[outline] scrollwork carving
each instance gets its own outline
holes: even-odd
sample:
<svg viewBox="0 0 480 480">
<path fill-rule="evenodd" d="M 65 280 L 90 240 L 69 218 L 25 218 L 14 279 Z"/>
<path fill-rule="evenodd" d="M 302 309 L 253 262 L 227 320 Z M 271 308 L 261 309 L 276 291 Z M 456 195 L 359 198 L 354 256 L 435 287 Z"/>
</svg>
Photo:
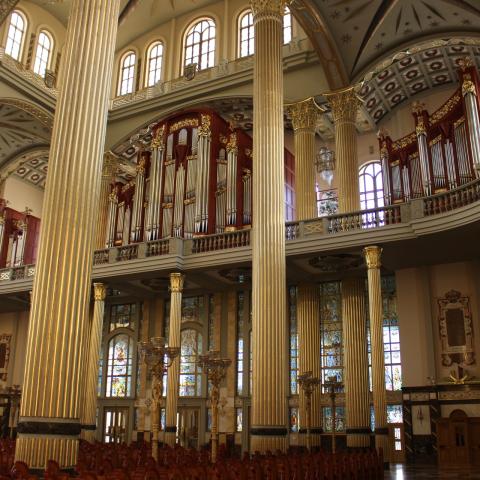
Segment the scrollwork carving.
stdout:
<svg viewBox="0 0 480 480">
<path fill-rule="evenodd" d="M 285 105 L 286 112 L 291 119 L 294 131 L 303 130 L 309 130 L 314 132 L 319 115 L 322 111 L 313 98 L 310 98 L 293 104 Z"/>
<path fill-rule="evenodd" d="M 325 95 L 331 107 L 335 123 L 351 122 L 351 123 L 355 122 L 358 110 L 362 102 L 355 91 L 353 86 L 349 88 L 338 92 L 329 93 Z"/>
</svg>

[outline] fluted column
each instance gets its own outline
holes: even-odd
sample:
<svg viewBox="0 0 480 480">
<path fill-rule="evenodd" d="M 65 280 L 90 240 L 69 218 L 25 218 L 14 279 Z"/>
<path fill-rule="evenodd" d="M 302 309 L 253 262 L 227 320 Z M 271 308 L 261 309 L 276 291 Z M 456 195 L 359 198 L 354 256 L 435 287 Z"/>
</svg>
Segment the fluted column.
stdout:
<svg viewBox="0 0 480 480">
<path fill-rule="evenodd" d="M 377 246 L 364 247 L 364 253 L 368 271 L 368 290 L 369 306 L 371 349 L 372 388 L 375 420 L 375 444 L 377 449 L 383 448 L 384 462 L 390 462 L 390 447 L 388 433 L 386 392 L 383 333 L 383 307 L 381 287 L 381 257 L 382 249 Z"/>
<path fill-rule="evenodd" d="M 292 121 L 294 132 L 295 164 L 296 215 L 297 220 L 302 220 L 314 218 L 318 216 L 317 209 L 317 201 L 315 189 L 315 156 L 316 152 L 315 143 L 315 130 L 319 114 L 321 111 L 313 98 L 308 99 L 292 104 L 287 105 L 286 109 Z"/>
<path fill-rule="evenodd" d="M 106 152 L 104 156 L 101 180 L 96 227 L 95 246 L 95 250 L 105 249 L 108 246 L 106 240 L 108 235 L 109 213 L 110 209 L 109 208 L 110 202 L 109 198 L 111 191 L 112 184 L 114 180 L 114 176 L 117 166 L 117 157 L 111 152 Z"/>
<path fill-rule="evenodd" d="M 97 383 L 98 385 L 98 371 L 104 314 L 106 293 L 106 286 L 101 283 L 94 283 L 94 302 L 93 317 L 90 329 L 90 333 L 86 351 L 88 356 L 86 362 L 84 392 L 84 402 L 81 421 L 82 433 L 81 437 L 90 442 L 94 442 L 96 435 Z"/>
<path fill-rule="evenodd" d="M 176 440 L 177 402 L 179 391 L 180 356 L 177 356 L 168 370 L 168 384 L 167 391 L 166 414 L 165 440 L 168 445 L 173 446 Z M 185 276 L 180 273 L 175 272 L 170 274 L 170 289 L 171 293 L 169 325 L 169 334 L 168 343 L 169 347 L 181 347 L 181 321 L 182 295 L 184 280 Z"/>
<path fill-rule="evenodd" d="M 282 43 L 283 29 L 282 23 L 285 0 L 251 0 L 255 29 L 254 82 L 253 102 L 254 106 L 253 167 L 252 282 L 252 303 L 253 375 L 251 445 L 251 451 L 285 450 L 287 445 L 286 367 L 287 363 L 286 281 L 285 260 L 284 163 Z"/>
<path fill-rule="evenodd" d="M 64 76 L 57 103 L 51 144 L 38 256 L 28 334 L 24 381 L 15 457 L 35 469 L 44 469 L 47 460 L 56 460 L 62 468 L 71 468 L 76 464 L 80 426 L 80 405 L 83 399 L 80 377 L 85 359 L 83 355 L 83 332 L 87 325 L 95 225 L 102 166 L 102 149 L 105 137 L 108 102 L 119 10 L 119 0 L 73 0 L 71 8 L 64 53 L 65 63 Z"/>
<path fill-rule="evenodd" d="M 312 372 L 313 377 L 321 378 L 321 365 L 320 361 L 321 339 L 319 311 L 320 313 L 319 295 L 318 286 L 310 284 L 299 284 L 297 291 L 297 315 L 298 337 L 299 359 L 299 373 Z M 321 387 L 313 389 L 311 400 L 311 430 L 312 446 L 320 446 L 322 427 L 321 392 Z M 302 445 L 306 445 L 307 423 L 306 404 L 306 400 L 303 389 L 299 390 L 299 398 L 300 440 Z"/>
<path fill-rule="evenodd" d="M 344 363 L 346 418 L 347 447 L 368 447 L 370 443 L 370 411 L 368 369 L 367 334 L 367 329 L 365 311 L 365 297 L 364 280 L 360 278 L 345 278 L 342 282 L 342 306 L 344 353 Z"/>
<path fill-rule="evenodd" d="M 463 76 L 462 90 L 463 100 L 464 98 L 465 111 L 468 127 L 468 133 L 472 155 L 472 160 L 476 176 L 478 179 L 480 176 L 480 122 L 478 96 L 476 85 L 472 80 L 471 74 L 465 73 Z"/>
<path fill-rule="evenodd" d="M 335 143 L 336 165 L 336 172 L 338 176 L 338 190 L 339 212 L 342 213 L 356 211 L 360 210 L 360 203 L 358 173 L 357 144 L 357 137 L 355 124 L 358 108 L 361 103 L 352 86 L 350 88 L 335 92 L 330 93 L 325 95 L 332 109 L 335 127 Z"/>
</svg>

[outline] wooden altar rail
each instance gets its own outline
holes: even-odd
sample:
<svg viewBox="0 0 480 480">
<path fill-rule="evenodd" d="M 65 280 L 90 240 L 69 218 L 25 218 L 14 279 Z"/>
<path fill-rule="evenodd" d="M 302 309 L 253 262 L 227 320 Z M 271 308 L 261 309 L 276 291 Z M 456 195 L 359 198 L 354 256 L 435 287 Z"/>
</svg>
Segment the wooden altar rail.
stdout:
<svg viewBox="0 0 480 480">
<path fill-rule="evenodd" d="M 480 180 L 475 180 L 456 189 L 424 198 L 417 198 L 404 203 L 360 211 L 333 215 L 296 222 L 285 222 L 285 234 L 287 242 L 312 239 L 321 236 L 328 236 L 356 232 L 378 230 L 392 225 L 407 224 L 412 221 L 421 222 L 423 218 L 448 213 L 468 206 L 480 201 Z M 171 238 L 110 248 L 94 251 L 92 263 L 96 266 L 169 255 L 187 256 L 250 246 L 251 230 L 246 229 L 204 236 L 191 239 Z M 27 280 L 35 275 L 35 265 L 30 264 L 11 268 L 0 269 L 0 282 Z"/>
</svg>

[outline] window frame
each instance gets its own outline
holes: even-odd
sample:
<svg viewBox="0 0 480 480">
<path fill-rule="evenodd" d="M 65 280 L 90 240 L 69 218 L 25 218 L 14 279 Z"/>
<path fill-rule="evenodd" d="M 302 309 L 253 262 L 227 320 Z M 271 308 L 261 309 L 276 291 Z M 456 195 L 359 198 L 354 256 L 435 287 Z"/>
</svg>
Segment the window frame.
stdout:
<svg viewBox="0 0 480 480">
<path fill-rule="evenodd" d="M 145 70 L 144 87 L 148 88 L 153 86 L 159 82 L 163 81 L 164 71 L 165 45 L 165 41 L 158 39 L 151 42 L 150 43 L 147 48 L 145 58 Z M 151 73 L 150 65 L 152 60 L 151 55 L 152 50 L 161 45 L 161 54 L 159 57 L 158 54 L 155 58 L 158 62 L 158 58 L 160 58 L 160 69 L 159 77 L 156 82 L 150 85 L 150 71 Z"/>
<path fill-rule="evenodd" d="M 46 71 L 50 69 L 52 61 L 53 55 L 54 57 L 55 42 L 54 38 L 50 31 L 42 27 L 39 31 L 37 38 L 34 57 L 32 63 L 32 71 L 43 78 L 46 76 Z M 40 38 L 42 34 L 48 39 L 50 43 L 48 51 L 48 57 L 45 63 L 45 70 L 43 74 L 35 70 L 37 63 L 38 54 L 39 46 L 42 50 L 46 50 L 44 46 L 40 44 Z"/>
<path fill-rule="evenodd" d="M 133 49 L 129 49 L 120 57 L 118 74 L 117 91 L 117 96 L 123 96 L 131 94 L 135 92 L 136 87 L 135 82 L 137 75 L 137 61 L 138 57 L 137 52 Z M 124 82 L 123 74 L 124 70 L 132 68 L 133 66 L 133 74 L 131 78 L 132 84 L 132 90 L 124 93 L 122 93 L 122 86 Z M 133 65 L 130 65 L 127 67 L 124 66 L 125 62 L 132 54 L 134 57 Z"/>
<path fill-rule="evenodd" d="M 255 54 L 255 31 L 254 26 L 253 13 L 251 9 L 245 9 L 238 15 L 237 26 L 237 58 L 246 58 Z M 248 30 L 248 36 L 247 40 L 248 44 L 248 51 L 250 52 L 250 42 L 253 42 L 252 52 L 245 55 L 242 55 L 242 45 L 244 42 L 242 39 L 242 30 Z M 250 15 L 252 19 L 251 25 L 247 25 L 246 27 L 242 27 L 242 20 Z M 252 34 L 250 38 L 250 28 L 252 32 Z"/>
<path fill-rule="evenodd" d="M 288 6 L 285 6 L 284 15 L 283 13 L 282 22 L 282 45 L 287 45 L 292 41 L 294 37 L 293 16 L 292 12 Z M 290 31 L 290 38 L 287 42 L 285 39 L 285 32 L 289 29 Z M 289 16 L 290 20 L 290 24 L 289 26 L 285 26 L 285 16 Z"/>
<path fill-rule="evenodd" d="M 385 206 L 383 182 L 383 170 L 381 162 L 378 160 L 373 160 L 363 164 L 359 168 L 358 174 L 360 202 L 360 208 L 363 210 L 374 208 L 380 208 Z M 366 182 L 364 179 L 367 175 L 372 179 L 373 185 L 373 190 L 366 190 Z M 367 198 L 368 194 L 373 194 L 374 194 L 373 203 L 374 201 L 374 207 L 368 207 L 368 202 L 373 200 Z M 369 167 L 373 167 L 373 173 L 368 171 Z M 362 190 L 362 184 L 365 188 L 365 190 Z M 379 167 L 378 172 L 375 167 Z"/>
<path fill-rule="evenodd" d="M 26 14 L 20 9 L 15 8 L 10 14 L 9 17 L 9 21 L 5 30 L 5 39 L 4 43 L 5 47 L 5 54 L 9 56 L 21 64 L 23 59 L 24 53 L 24 48 L 29 26 L 29 22 Z M 7 52 L 7 45 L 9 38 L 10 29 L 12 25 L 12 18 L 14 14 L 17 14 L 23 22 L 23 28 L 19 48 L 18 58 L 15 58 L 14 56 Z"/>
<path fill-rule="evenodd" d="M 206 41 L 202 38 L 204 34 L 202 30 L 200 37 L 200 41 L 198 42 L 199 48 L 198 55 L 193 55 L 192 59 L 196 56 L 198 57 L 197 67 L 197 71 L 206 70 L 214 67 L 217 63 L 217 59 L 218 51 L 217 47 L 218 43 L 218 28 L 216 19 L 211 16 L 202 16 L 204 17 L 199 17 L 190 22 L 186 28 L 183 36 L 180 74 L 183 75 L 186 67 L 196 62 L 192 62 L 186 65 L 187 55 L 187 48 L 191 45 L 187 45 L 188 38 L 195 28 L 195 27 L 203 22 L 213 22 L 214 34 L 213 38 L 214 42 L 213 57 L 213 65 L 208 65 L 204 68 L 201 68 L 202 44 L 210 42 L 208 41 L 213 39 L 209 37 Z M 207 50 L 207 56 L 211 52 Z M 191 46 L 195 45 L 194 42 Z"/>
</svg>

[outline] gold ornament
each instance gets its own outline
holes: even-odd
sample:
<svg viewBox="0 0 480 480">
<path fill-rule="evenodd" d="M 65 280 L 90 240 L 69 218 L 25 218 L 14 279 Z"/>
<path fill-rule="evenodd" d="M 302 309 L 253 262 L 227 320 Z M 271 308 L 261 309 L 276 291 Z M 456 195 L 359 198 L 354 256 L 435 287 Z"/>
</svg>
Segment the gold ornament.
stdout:
<svg viewBox="0 0 480 480">
<path fill-rule="evenodd" d="M 383 249 L 377 246 L 368 246 L 363 249 L 363 251 L 368 269 L 377 269 L 381 267 L 381 256 Z"/>
<path fill-rule="evenodd" d="M 323 112 L 322 108 L 318 106 L 313 97 L 307 99 L 293 104 L 289 104 L 285 106 L 286 112 L 291 119 L 294 131 L 303 130 L 309 130 L 314 132 L 318 120 L 319 114 Z"/>
<path fill-rule="evenodd" d="M 202 114 L 201 115 L 201 124 L 198 130 L 198 135 L 201 136 L 206 137 L 210 137 L 211 133 L 211 119 L 210 115 Z"/>
<path fill-rule="evenodd" d="M 94 300 L 97 301 L 104 301 L 106 297 L 106 287 L 104 284 L 100 283 L 95 283 L 93 284 L 94 290 Z"/>
<path fill-rule="evenodd" d="M 170 273 L 170 291 L 173 293 L 178 293 L 182 292 L 184 283 L 185 276 L 183 274 L 176 272 L 172 272 L 174 273 Z"/>
<path fill-rule="evenodd" d="M 327 99 L 331 107 L 335 123 L 349 122 L 354 123 L 357 115 L 358 109 L 362 102 L 356 93 L 353 86 L 338 92 L 329 93 L 324 95 Z"/>
</svg>

